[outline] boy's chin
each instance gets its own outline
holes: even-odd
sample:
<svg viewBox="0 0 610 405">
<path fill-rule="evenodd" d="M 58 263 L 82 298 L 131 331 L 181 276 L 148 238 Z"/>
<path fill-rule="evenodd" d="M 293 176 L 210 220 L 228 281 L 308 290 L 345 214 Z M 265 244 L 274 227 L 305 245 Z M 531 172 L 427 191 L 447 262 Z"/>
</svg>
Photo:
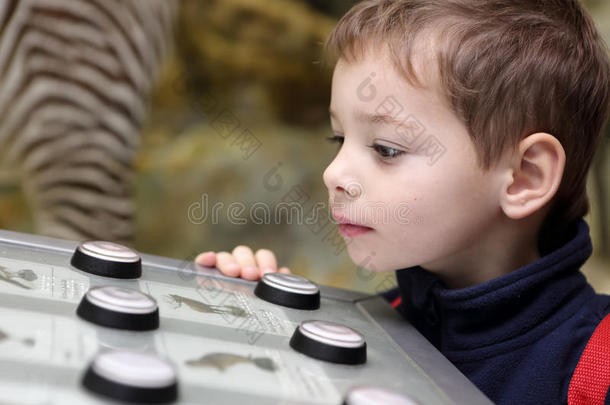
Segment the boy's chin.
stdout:
<svg viewBox="0 0 610 405">
<path fill-rule="evenodd" d="M 385 261 L 383 256 L 373 251 L 360 249 L 355 249 L 348 246 L 347 250 L 351 260 L 358 268 L 367 270 L 376 273 L 392 271 L 402 268 L 403 267 L 396 267 L 391 263 Z"/>
</svg>

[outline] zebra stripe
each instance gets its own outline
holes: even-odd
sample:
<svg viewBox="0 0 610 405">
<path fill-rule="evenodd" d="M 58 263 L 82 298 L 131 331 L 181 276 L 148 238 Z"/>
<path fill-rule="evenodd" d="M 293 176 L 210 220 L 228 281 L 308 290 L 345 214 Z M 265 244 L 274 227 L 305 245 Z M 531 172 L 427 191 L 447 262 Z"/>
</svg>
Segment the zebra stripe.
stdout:
<svg viewBox="0 0 610 405">
<path fill-rule="evenodd" d="M 14 172 L 19 178 L 34 214 L 37 233 L 76 240 L 99 239 L 130 243 L 133 237 L 134 204 L 132 200 L 133 159 L 139 145 L 139 132 L 146 115 L 148 97 L 161 62 L 171 44 L 173 19 L 176 11 L 176 0 L 3 0 L 0 4 L 0 160 L 3 170 Z"/>
</svg>

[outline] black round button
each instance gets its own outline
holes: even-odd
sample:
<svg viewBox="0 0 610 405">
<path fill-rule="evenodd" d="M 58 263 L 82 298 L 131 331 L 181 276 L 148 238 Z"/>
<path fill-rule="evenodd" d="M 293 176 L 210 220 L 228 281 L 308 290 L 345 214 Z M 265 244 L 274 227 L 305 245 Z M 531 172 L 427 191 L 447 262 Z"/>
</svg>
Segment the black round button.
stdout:
<svg viewBox="0 0 610 405">
<path fill-rule="evenodd" d="M 159 325 L 159 314 L 157 302 L 148 295 L 136 290 L 114 286 L 91 287 L 83 297 L 77 309 L 78 316 L 90 322 L 103 326 L 121 329 L 143 331 L 157 329 Z"/>
<path fill-rule="evenodd" d="M 320 308 L 320 294 L 318 286 L 305 278 L 293 274 L 275 273 L 269 273 L 264 275 L 255 287 L 254 292 L 256 296 L 266 301 L 291 308 L 312 310 Z"/>
<path fill-rule="evenodd" d="M 418 405 L 415 401 L 406 396 L 391 390 L 379 387 L 369 386 L 358 386 L 349 390 L 342 405 Z"/>
<path fill-rule="evenodd" d="M 87 241 L 79 245 L 76 249 L 71 260 L 71 265 L 76 268 L 91 274 L 107 277 L 123 279 L 131 279 L 140 277 L 142 272 L 141 265 L 141 258 L 136 252 L 129 248 L 112 242 L 100 241 Z"/>
<path fill-rule="evenodd" d="M 174 367 L 166 360 L 152 353 L 117 350 L 110 350 L 98 354 L 88 368 L 83 378 L 82 383 L 88 390 L 104 396 L 123 401 L 142 403 L 166 403 L 175 401 L 178 396 L 178 386 L 176 373 Z"/>
<path fill-rule="evenodd" d="M 295 350 L 308 356 L 318 359 L 336 363 L 347 364 L 362 364 L 366 362 L 366 343 L 363 336 L 358 332 L 350 328 L 340 324 L 332 322 L 316 320 L 303 321 L 295 330 L 289 344 Z"/>
</svg>

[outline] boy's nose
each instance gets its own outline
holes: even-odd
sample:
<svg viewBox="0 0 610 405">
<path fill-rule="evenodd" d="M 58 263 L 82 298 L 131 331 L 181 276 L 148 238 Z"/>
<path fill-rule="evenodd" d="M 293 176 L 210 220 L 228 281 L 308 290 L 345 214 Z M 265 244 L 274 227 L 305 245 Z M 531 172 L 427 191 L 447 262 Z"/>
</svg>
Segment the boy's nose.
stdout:
<svg viewBox="0 0 610 405">
<path fill-rule="evenodd" d="M 326 186 L 331 197 L 335 197 L 352 199 L 360 197 L 363 193 L 362 185 L 356 179 L 352 170 L 350 170 L 349 159 L 342 157 L 340 152 L 323 173 L 323 179 Z"/>
</svg>

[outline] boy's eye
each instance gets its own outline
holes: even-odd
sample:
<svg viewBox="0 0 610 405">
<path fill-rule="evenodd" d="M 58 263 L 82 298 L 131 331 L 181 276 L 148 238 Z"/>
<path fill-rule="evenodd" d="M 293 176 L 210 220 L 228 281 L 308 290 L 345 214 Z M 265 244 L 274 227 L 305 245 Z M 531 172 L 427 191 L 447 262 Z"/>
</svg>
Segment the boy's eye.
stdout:
<svg viewBox="0 0 610 405">
<path fill-rule="evenodd" d="M 342 145 L 344 141 L 344 137 L 343 136 L 333 135 L 335 136 L 331 136 L 327 137 L 327 140 L 331 143 L 337 143 Z"/>
<path fill-rule="evenodd" d="M 373 144 L 375 145 L 368 146 L 372 149 L 382 158 L 386 160 L 389 160 L 397 157 L 405 153 L 405 152 L 394 148 L 383 145 L 377 144 Z"/>
<path fill-rule="evenodd" d="M 399 156 L 405 153 L 404 151 L 390 147 L 385 145 L 378 144 L 374 144 L 367 147 L 374 149 L 381 159 L 386 160 L 390 160 Z M 337 143 L 341 145 L 344 143 L 344 137 L 337 135 L 327 137 L 327 140 L 331 143 Z"/>
</svg>

